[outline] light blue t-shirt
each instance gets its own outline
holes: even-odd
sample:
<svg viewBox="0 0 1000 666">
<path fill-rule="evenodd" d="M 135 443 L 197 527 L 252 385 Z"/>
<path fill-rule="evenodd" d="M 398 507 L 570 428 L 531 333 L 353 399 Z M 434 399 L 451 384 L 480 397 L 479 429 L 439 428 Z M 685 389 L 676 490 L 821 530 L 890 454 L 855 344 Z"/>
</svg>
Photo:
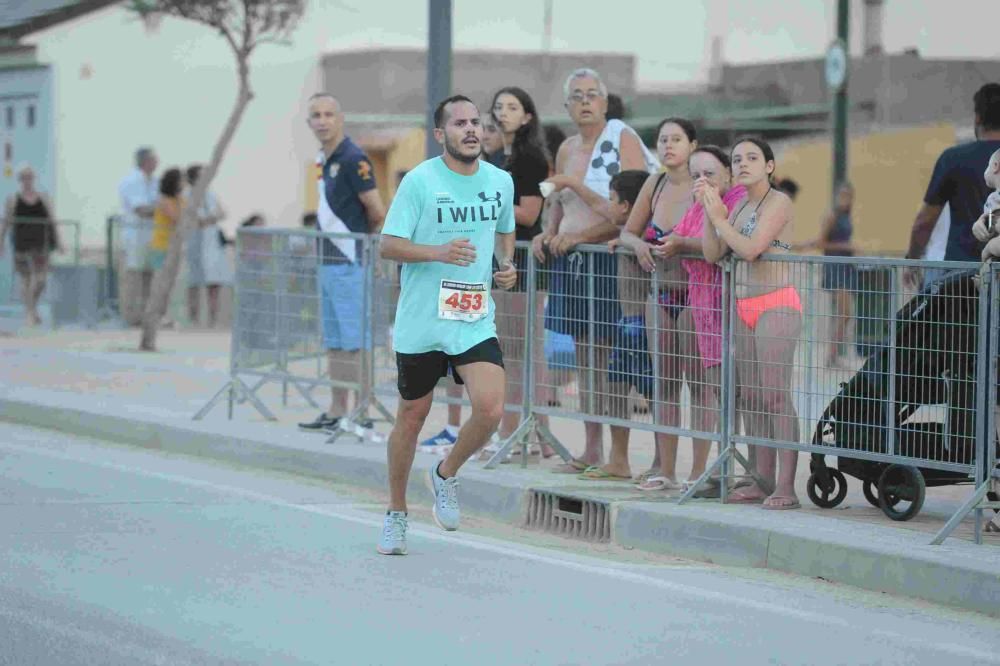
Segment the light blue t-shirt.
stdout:
<svg viewBox="0 0 1000 666">
<path fill-rule="evenodd" d="M 403 238 L 420 245 L 442 245 L 459 238 L 467 239 L 476 249 L 476 262 L 468 267 L 435 262 L 403 264 L 401 280 L 401 293 L 397 307 L 393 343 L 395 352 L 408 354 L 441 351 L 449 355 L 457 355 L 496 335 L 494 319 L 495 305 L 489 296 L 492 279 L 495 233 L 513 233 L 515 229 L 512 178 L 507 172 L 480 160 L 476 174 L 468 176 L 453 172 L 440 157 L 424 161 L 404 177 L 388 212 L 381 234 Z M 450 287 L 454 283 L 485 285 L 485 291 L 468 293 L 488 303 L 488 313 L 473 322 L 441 317 L 442 286 Z"/>
</svg>

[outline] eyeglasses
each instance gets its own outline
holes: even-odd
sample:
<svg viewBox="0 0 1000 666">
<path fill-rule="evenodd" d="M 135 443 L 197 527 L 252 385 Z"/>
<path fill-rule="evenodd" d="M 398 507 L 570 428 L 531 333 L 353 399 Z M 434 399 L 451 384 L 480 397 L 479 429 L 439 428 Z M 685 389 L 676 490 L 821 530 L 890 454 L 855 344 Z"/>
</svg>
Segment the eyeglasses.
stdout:
<svg viewBox="0 0 1000 666">
<path fill-rule="evenodd" d="M 575 92 L 569 96 L 568 100 L 572 103 L 577 104 L 581 103 L 585 100 L 592 103 L 597 99 L 603 97 L 604 95 L 598 91 L 590 90 L 585 93 L 579 92 Z"/>
</svg>

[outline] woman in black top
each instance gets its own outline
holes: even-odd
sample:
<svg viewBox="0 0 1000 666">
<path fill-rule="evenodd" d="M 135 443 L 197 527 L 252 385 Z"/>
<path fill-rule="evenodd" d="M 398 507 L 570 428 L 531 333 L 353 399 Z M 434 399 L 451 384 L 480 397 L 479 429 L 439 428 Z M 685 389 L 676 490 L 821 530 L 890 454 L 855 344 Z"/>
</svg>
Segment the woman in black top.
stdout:
<svg viewBox="0 0 1000 666">
<path fill-rule="evenodd" d="M 56 249 L 62 251 L 55 226 L 51 218 L 52 205 L 46 196 L 35 189 L 35 173 L 28 165 L 18 169 L 19 190 L 8 198 L 5 205 L 3 226 L 0 230 L 0 256 L 3 255 L 7 233 L 11 229 L 15 268 L 21 279 L 22 299 L 25 306 L 29 325 L 38 325 L 41 321 L 37 311 L 37 305 L 46 285 L 47 274 L 49 269 L 49 254 Z"/>
<path fill-rule="evenodd" d="M 505 167 L 511 174 L 514 186 L 516 241 L 529 241 L 542 232 L 542 217 L 543 197 L 538 185 L 548 178 L 550 171 L 549 160 L 535 104 L 529 94 L 519 87 L 504 87 L 495 94 L 491 107 L 493 119 L 502 136 L 506 158 Z M 508 373 L 508 404 L 519 404 L 522 392 L 522 362 L 525 327 L 527 319 L 527 269 L 530 256 L 526 248 L 517 247 L 514 260 L 519 272 L 518 282 L 511 292 L 499 292 L 493 296 L 497 302 L 497 325 Z M 539 352 L 535 355 L 536 399 L 546 405 L 551 391 L 546 379 L 541 319 L 544 308 L 544 285 L 540 279 L 536 283 L 534 348 Z M 519 412 L 505 414 L 500 427 L 500 438 L 508 437 L 518 425 Z M 541 279 L 544 270 L 535 274 Z"/>
<path fill-rule="evenodd" d="M 505 87 L 493 96 L 492 115 L 502 136 L 506 158 L 505 167 L 511 174 L 514 184 L 516 240 L 530 241 L 541 232 L 541 215 L 543 199 L 538 185 L 549 177 L 549 162 L 534 102 L 525 91 L 517 87 Z M 524 269 L 525 261 L 517 261 L 518 268 Z M 519 284 L 516 288 L 520 291 L 525 290 L 525 285 Z"/>
</svg>

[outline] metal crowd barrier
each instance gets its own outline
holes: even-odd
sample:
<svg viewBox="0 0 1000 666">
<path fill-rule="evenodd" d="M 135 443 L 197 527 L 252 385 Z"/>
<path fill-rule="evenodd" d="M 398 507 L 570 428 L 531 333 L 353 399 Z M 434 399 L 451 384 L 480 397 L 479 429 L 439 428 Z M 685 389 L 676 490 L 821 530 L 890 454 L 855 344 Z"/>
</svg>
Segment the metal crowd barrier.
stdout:
<svg viewBox="0 0 1000 666">
<path fill-rule="evenodd" d="M 151 276 L 156 270 L 150 262 L 149 246 L 152 239 L 153 222 L 129 220 L 120 215 L 107 216 L 105 230 L 105 265 L 103 290 L 104 294 L 101 316 L 106 319 L 120 316 L 125 323 L 134 326 L 141 324 L 151 285 Z M 181 319 L 185 310 L 185 296 L 188 279 L 186 255 L 182 254 L 178 276 L 170 295 L 167 311 L 170 318 Z"/>
<path fill-rule="evenodd" d="M 977 425 L 985 424 L 979 432 L 981 444 L 978 448 L 975 473 L 975 491 L 937 534 L 931 544 L 941 544 L 970 512 L 975 512 L 975 537 L 978 544 L 981 540 L 984 512 L 992 525 L 994 531 L 1000 531 L 1000 466 L 998 462 L 999 447 L 995 444 L 1000 424 L 997 419 L 1000 408 L 998 361 L 1000 354 L 998 331 L 1000 322 L 1000 267 L 992 263 L 983 264 L 978 276 L 981 293 L 988 297 L 980 303 L 988 312 L 981 320 L 987 324 L 986 330 L 979 330 L 979 349 L 989 351 L 979 355 L 976 398 Z"/>
<path fill-rule="evenodd" d="M 986 457 L 985 471 L 987 479 L 987 483 L 977 488 L 976 492 L 963 507 L 962 517 L 974 508 L 990 509 L 994 512 L 991 521 L 995 529 L 1000 529 L 1000 472 L 1000 452 L 996 447 L 988 445 L 996 432 L 1000 437 L 1000 406 L 1000 386 L 1000 362 L 1000 302 L 1000 267 L 993 265 L 991 272 L 991 305 L 989 335 L 989 348 L 992 352 L 989 358 L 986 375 L 988 383 L 989 400 L 986 406 L 988 423 L 984 446 Z M 985 506 L 984 498 L 989 500 L 990 506 Z M 980 517 L 977 512 L 977 524 Z"/>
<path fill-rule="evenodd" d="M 926 485 L 970 483 L 976 490 L 934 539 L 938 544 L 973 510 L 976 517 L 975 538 L 980 542 L 983 513 L 998 479 L 996 437 L 998 305 L 1000 270 L 978 264 L 855 257 L 764 256 L 752 263 L 729 259 L 713 267 L 693 256 L 660 261 L 652 274 L 642 270 L 632 253 L 602 245 L 580 246 L 567 256 L 536 262 L 527 243 L 518 243 L 519 288 L 509 293 L 495 292 L 498 332 L 507 368 L 507 411 L 518 419 L 486 466 L 493 467 L 514 447 L 520 447 L 524 466 L 531 440 L 551 444 L 566 461 L 572 457 L 545 424 L 549 416 L 605 424 L 617 429 L 618 442 L 632 429 L 650 431 L 668 448 L 685 436 L 696 444 L 695 481 L 681 496 L 682 504 L 704 486 L 717 483 L 724 502 L 735 476 L 749 476 L 767 493 L 773 489 L 760 472 L 761 447 L 812 454 L 807 494 L 819 506 L 833 507 L 845 498 L 848 475 L 861 481 L 866 498 L 896 520 L 906 520 L 920 510 Z M 391 333 L 399 292 L 399 266 L 378 258 L 377 237 L 253 229 L 240 230 L 230 380 L 194 418 L 201 418 L 223 397 L 246 399 L 268 418 L 275 418 L 256 394 L 267 381 L 294 387 L 313 406 L 312 388 L 338 386 L 358 392 L 358 407 L 348 421 L 364 419 L 372 407 L 392 419 L 378 398 L 398 396 Z M 365 294 L 354 321 L 367 336 L 360 354 L 335 378 L 327 377 L 322 322 L 323 272 L 334 270 L 319 249 L 324 242 L 355 241 Z M 544 359 L 546 328 L 574 337 L 576 362 L 557 371 Z M 469 406 L 445 381 L 437 386 L 437 400 Z M 916 270 L 939 270 L 947 277 L 922 288 Z M 850 307 L 846 314 L 831 307 L 831 292 Z M 578 384 L 576 395 L 561 390 L 568 380 Z M 719 454 L 709 463 L 713 442 Z M 735 462 L 746 472 L 735 475 Z"/>
<path fill-rule="evenodd" d="M 972 483 L 983 486 L 987 445 L 984 411 L 988 320 L 990 289 L 977 286 L 978 263 L 924 262 L 870 258 L 768 256 L 753 264 L 734 262 L 729 303 L 731 325 L 727 332 L 735 359 L 728 369 L 735 404 L 729 406 L 732 424 L 739 416 L 743 427 L 730 433 L 731 442 L 812 453 L 807 491 L 815 505 L 830 508 L 842 502 L 848 489 L 845 474 L 861 480 L 865 498 L 895 520 L 907 520 L 921 510 L 926 486 Z M 881 331 L 862 349 L 867 355 L 845 366 L 830 363 L 820 355 L 846 343 L 832 339 L 829 332 L 847 326 L 846 316 L 855 319 L 857 327 Z M 753 331 L 746 320 L 754 317 L 749 296 L 778 293 L 783 288 L 796 290 L 802 311 L 799 315 L 787 307 L 762 313 Z M 917 269 L 940 269 L 945 276 L 917 294 L 906 288 L 907 277 Z M 823 291 L 846 293 L 856 305 L 854 316 L 825 311 Z M 862 292 L 857 281 L 860 269 L 885 273 L 881 287 Z M 960 515 L 935 538 L 941 541 L 964 516 Z M 883 309 L 857 307 L 872 300 L 884 303 Z M 837 469 L 827 466 L 824 456 L 837 456 Z M 976 540 L 980 540 L 980 521 L 977 517 Z"/>
<path fill-rule="evenodd" d="M 370 389 L 377 350 L 372 343 L 385 337 L 378 334 L 371 315 L 377 302 L 373 295 L 374 273 L 374 239 L 364 234 L 326 234 L 304 231 L 260 228 L 251 228 L 238 231 L 233 324 L 232 328 L 230 379 L 193 418 L 202 419 L 222 398 L 227 398 L 230 419 L 236 401 L 247 401 L 269 420 L 277 419 L 257 394 L 268 383 L 281 382 L 283 404 L 287 404 L 290 386 L 309 404 L 319 409 L 313 394 L 318 387 L 347 389 L 362 396 L 354 413 L 343 419 L 346 425 L 364 420 L 373 406 L 390 419 L 390 413 L 376 401 Z M 329 375 L 325 337 L 340 335 L 352 336 L 361 332 L 358 351 L 336 361 L 335 378 Z M 357 311 L 350 310 L 352 303 L 344 300 L 347 290 L 356 288 Z M 337 242 L 347 243 L 352 259 L 332 249 Z M 339 327 L 339 332 L 331 332 L 331 327 Z"/>
<path fill-rule="evenodd" d="M 606 246 L 579 246 L 566 257 L 550 258 L 542 265 L 529 267 L 547 287 L 546 328 L 575 338 L 576 363 L 569 368 L 579 387 L 576 399 L 556 406 L 535 405 L 531 410 L 536 414 L 580 419 L 617 428 L 647 430 L 676 444 L 676 438 L 683 435 L 704 443 L 722 442 L 724 429 L 718 418 L 718 407 L 726 387 L 720 381 L 722 335 L 710 333 L 701 340 L 715 351 L 706 353 L 707 364 L 699 353 L 694 316 L 717 319 L 722 315 L 720 307 L 705 302 L 688 307 L 687 280 L 681 278 L 682 265 L 649 273 L 642 270 L 633 255 L 621 249 L 612 254 Z M 702 286 L 708 291 L 721 295 L 723 275 L 718 270 Z M 682 412 L 682 388 L 687 383 L 690 409 Z M 535 344 L 541 344 L 544 331 L 536 331 Z M 555 392 L 558 387 L 553 382 L 545 388 Z"/>
</svg>

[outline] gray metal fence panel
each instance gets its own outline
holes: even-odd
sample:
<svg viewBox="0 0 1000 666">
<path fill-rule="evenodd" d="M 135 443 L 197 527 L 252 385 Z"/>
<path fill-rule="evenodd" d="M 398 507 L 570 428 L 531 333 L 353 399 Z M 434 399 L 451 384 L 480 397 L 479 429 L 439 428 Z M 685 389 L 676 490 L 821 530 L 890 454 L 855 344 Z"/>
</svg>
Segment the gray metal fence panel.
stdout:
<svg viewBox="0 0 1000 666">
<path fill-rule="evenodd" d="M 507 368 L 507 409 L 520 422 L 506 446 L 550 415 L 720 443 L 723 455 L 705 474 L 726 473 L 730 456 L 752 468 L 735 447 L 753 445 L 933 470 L 984 483 L 999 475 L 996 469 L 997 334 L 1000 270 L 972 263 L 907 261 L 899 259 L 765 255 L 753 263 L 730 259 L 714 267 L 695 257 L 661 257 L 654 272 L 645 271 L 631 251 L 583 244 L 564 256 L 535 260 L 527 243 L 517 243 L 518 289 L 493 293 L 498 333 Z M 341 235 L 358 243 L 364 286 L 363 299 L 349 324 L 363 330 L 367 342 L 354 367 L 327 376 L 323 318 L 328 286 L 323 275 L 344 269 L 344 262 L 326 260 L 318 248 L 339 235 L 254 229 L 239 233 L 236 324 L 233 335 L 233 376 L 291 383 L 309 398 L 313 386 L 344 386 L 365 395 L 398 397 L 392 335 L 400 289 L 401 267 L 378 257 L 378 239 L 362 235 Z M 575 360 L 553 363 L 545 353 L 551 334 L 563 334 L 573 339 Z M 448 379 L 436 388 L 438 400 L 468 406 L 461 391 Z M 943 277 L 922 287 L 910 278 L 918 268 L 938 270 Z"/>
</svg>

